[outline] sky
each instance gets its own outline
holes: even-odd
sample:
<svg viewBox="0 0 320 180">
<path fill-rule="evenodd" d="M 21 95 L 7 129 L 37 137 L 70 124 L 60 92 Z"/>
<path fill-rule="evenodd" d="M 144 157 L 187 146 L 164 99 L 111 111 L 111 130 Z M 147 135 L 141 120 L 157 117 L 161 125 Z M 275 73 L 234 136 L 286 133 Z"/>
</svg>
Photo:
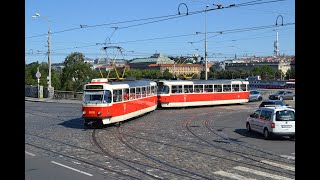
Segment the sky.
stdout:
<svg viewBox="0 0 320 180">
<path fill-rule="evenodd" d="M 34 62 L 48 62 L 48 32 L 50 28 L 50 55 L 51 63 L 62 63 L 68 55 L 74 52 L 81 52 L 86 58 L 97 59 L 105 58 L 120 59 L 146 58 L 156 53 L 160 53 L 166 56 L 186 56 L 199 55 L 204 57 L 206 48 L 208 61 L 219 61 L 229 59 L 245 57 L 260 56 L 274 56 L 274 43 L 278 32 L 279 53 L 287 55 L 295 55 L 295 0 L 134 0 L 95 0 L 91 1 L 85 0 L 56 0 L 52 1 L 36 0 L 25 0 L 25 60 L 27 64 Z"/>
</svg>

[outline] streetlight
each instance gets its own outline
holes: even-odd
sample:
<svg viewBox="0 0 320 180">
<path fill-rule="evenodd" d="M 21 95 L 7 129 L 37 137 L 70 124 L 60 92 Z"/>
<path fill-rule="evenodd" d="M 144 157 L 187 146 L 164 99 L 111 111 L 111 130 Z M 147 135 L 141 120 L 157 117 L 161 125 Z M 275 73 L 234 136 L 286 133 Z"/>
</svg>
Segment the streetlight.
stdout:
<svg viewBox="0 0 320 180">
<path fill-rule="evenodd" d="M 275 56 L 279 56 L 279 50 L 278 35 L 278 30 L 276 33 L 276 41 L 274 43 L 274 52 Z M 278 24 L 278 18 L 281 17 L 282 18 L 281 21 L 282 19 L 282 24 L 281 24 L 283 27 L 283 16 L 282 15 L 278 15 L 276 21 L 276 27 Z M 277 28 L 276 29 L 277 31 Z"/>
<path fill-rule="evenodd" d="M 38 18 L 43 17 L 48 23 L 48 41 L 47 39 L 48 47 L 48 68 L 49 70 L 47 79 L 48 83 L 48 93 L 49 91 L 48 96 L 49 98 L 52 97 L 52 96 L 54 92 L 54 87 L 52 87 L 51 82 L 51 68 L 50 51 L 50 21 L 47 17 L 43 16 L 42 17 L 39 13 L 35 13 L 35 15 L 31 17 L 34 18 Z"/>
</svg>

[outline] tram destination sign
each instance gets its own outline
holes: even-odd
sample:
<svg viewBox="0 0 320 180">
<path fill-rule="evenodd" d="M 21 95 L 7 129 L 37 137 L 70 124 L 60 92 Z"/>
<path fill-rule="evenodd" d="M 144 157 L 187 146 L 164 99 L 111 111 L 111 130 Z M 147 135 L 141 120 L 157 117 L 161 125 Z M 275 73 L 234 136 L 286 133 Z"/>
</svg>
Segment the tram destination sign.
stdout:
<svg viewBox="0 0 320 180">
<path fill-rule="evenodd" d="M 96 90 L 97 89 L 102 90 L 103 89 L 103 85 L 86 85 L 85 88 L 87 90 Z"/>
</svg>

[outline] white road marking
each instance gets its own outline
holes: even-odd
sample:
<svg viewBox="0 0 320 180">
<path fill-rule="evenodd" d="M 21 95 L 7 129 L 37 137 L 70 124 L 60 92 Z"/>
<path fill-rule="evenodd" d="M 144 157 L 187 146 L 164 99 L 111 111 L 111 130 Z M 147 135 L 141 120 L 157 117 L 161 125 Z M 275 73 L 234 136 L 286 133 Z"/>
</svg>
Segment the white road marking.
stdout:
<svg viewBox="0 0 320 180">
<path fill-rule="evenodd" d="M 222 171 L 217 171 L 213 173 L 215 174 L 226 177 L 233 179 L 240 180 L 246 179 L 247 180 L 255 180 L 253 179 L 247 178 L 243 176 L 237 174 L 233 174 L 228 172 Z"/>
<path fill-rule="evenodd" d="M 34 154 L 30 153 L 26 151 L 25 152 L 25 153 L 32 156 L 37 156 Z"/>
<path fill-rule="evenodd" d="M 289 159 L 295 160 L 295 157 L 293 156 L 284 155 L 280 155 L 281 157 Z"/>
<path fill-rule="evenodd" d="M 235 169 L 246 172 L 251 173 L 262 176 L 267 177 L 274 179 L 281 180 L 294 180 L 286 177 L 285 177 L 277 175 L 271 174 L 265 172 L 259 171 L 252 169 L 240 166 L 235 167 L 233 168 Z"/>
<path fill-rule="evenodd" d="M 75 171 L 82 173 L 89 176 L 93 176 L 93 175 L 82 171 L 77 169 L 75 169 L 71 167 L 58 163 L 54 161 L 50 161 L 53 163 L 61 166 Z"/>
<path fill-rule="evenodd" d="M 272 162 L 264 160 L 261 161 L 261 162 L 274 166 L 278 167 L 292 171 L 295 171 L 295 167 L 284 165 Z"/>
</svg>

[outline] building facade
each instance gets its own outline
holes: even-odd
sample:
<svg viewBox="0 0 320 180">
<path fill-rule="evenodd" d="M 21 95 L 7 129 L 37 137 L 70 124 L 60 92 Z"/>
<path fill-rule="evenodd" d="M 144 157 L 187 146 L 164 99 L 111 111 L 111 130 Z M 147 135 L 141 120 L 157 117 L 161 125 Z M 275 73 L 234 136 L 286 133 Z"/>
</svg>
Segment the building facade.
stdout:
<svg viewBox="0 0 320 180">
<path fill-rule="evenodd" d="M 225 70 L 233 71 L 240 70 L 240 69 L 247 70 L 251 71 L 252 70 L 256 67 L 267 66 L 271 67 L 274 71 L 280 70 L 284 73 L 286 73 L 291 67 L 290 62 L 286 62 L 281 61 L 277 62 L 250 62 L 232 63 L 226 63 L 225 66 Z"/>
<path fill-rule="evenodd" d="M 160 54 L 154 54 L 154 55 L 148 58 L 140 58 L 134 59 L 128 63 L 131 68 L 136 69 L 147 69 L 151 68 L 148 66 L 151 64 L 174 64 L 174 60 L 171 60 L 171 59 Z"/>
<path fill-rule="evenodd" d="M 161 74 L 162 73 L 167 69 L 168 69 L 170 73 L 171 73 L 177 77 L 180 75 L 184 75 L 197 74 L 199 77 L 201 72 L 202 71 L 204 70 L 204 66 L 200 64 L 151 64 L 147 67 L 149 67 L 149 69 L 155 69 L 160 70 Z"/>
</svg>

